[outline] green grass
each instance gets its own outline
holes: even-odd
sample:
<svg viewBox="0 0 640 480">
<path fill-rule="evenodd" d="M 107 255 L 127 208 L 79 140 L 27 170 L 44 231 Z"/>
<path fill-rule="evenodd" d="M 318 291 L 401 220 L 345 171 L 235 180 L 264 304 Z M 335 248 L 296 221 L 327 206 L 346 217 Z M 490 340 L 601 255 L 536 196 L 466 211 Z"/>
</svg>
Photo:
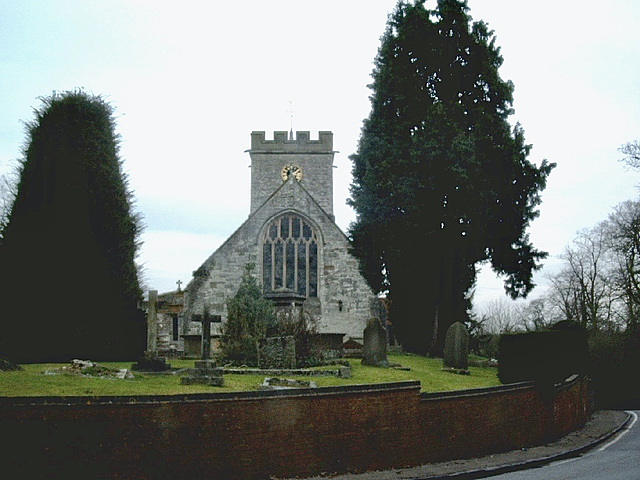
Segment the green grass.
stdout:
<svg viewBox="0 0 640 480">
<path fill-rule="evenodd" d="M 214 387 L 195 385 L 181 385 L 179 375 L 147 375 L 134 372 L 134 379 L 115 379 L 80 377 L 65 375 L 44 375 L 43 371 L 59 368 L 61 364 L 23 364 L 24 371 L 0 372 L 0 396 L 55 396 L 160 395 L 242 391 L 255 390 L 266 375 L 247 375 L 225 374 L 223 387 Z M 286 377 L 302 380 L 312 380 L 319 386 L 336 386 L 417 380 L 421 382 L 421 391 L 426 392 L 448 391 L 500 385 L 495 368 L 470 367 L 470 375 L 459 375 L 441 371 L 442 360 L 410 355 L 389 353 L 389 361 L 410 368 L 410 372 L 390 368 L 384 369 L 361 365 L 360 359 L 350 359 L 352 374 L 350 379 L 334 377 Z M 193 360 L 169 360 L 173 368 L 193 367 Z M 114 368 L 130 368 L 131 362 L 101 362 L 102 365 Z"/>
</svg>

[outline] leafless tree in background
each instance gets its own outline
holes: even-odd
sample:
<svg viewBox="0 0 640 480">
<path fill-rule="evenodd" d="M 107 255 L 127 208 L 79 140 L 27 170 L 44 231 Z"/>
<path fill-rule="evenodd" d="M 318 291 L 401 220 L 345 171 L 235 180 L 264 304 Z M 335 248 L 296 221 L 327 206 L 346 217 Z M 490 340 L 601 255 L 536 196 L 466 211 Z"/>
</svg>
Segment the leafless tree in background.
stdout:
<svg viewBox="0 0 640 480">
<path fill-rule="evenodd" d="M 614 279 L 614 265 L 607 240 L 608 233 L 607 224 L 604 222 L 591 229 L 581 231 L 571 245 L 567 246 L 561 258 L 564 262 L 564 266 L 560 272 L 551 278 L 552 294 L 556 304 L 561 310 L 566 319 L 576 321 L 586 328 L 594 331 L 607 324 L 611 321 L 616 294 Z"/>
<path fill-rule="evenodd" d="M 489 301 L 483 309 L 481 317 L 481 332 L 484 334 L 492 334 L 497 335 L 505 333 L 511 333 L 517 330 L 517 324 L 516 307 L 515 302 L 504 297 Z"/>
<path fill-rule="evenodd" d="M 640 142 L 636 141 L 632 141 L 625 144 L 620 147 L 619 151 L 625 155 L 621 160 L 626 163 L 630 167 L 636 169 L 640 169 Z"/>
<path fill-rule="evenodd" d="M 614 276 L 613 280 L 617 289 L 621 308 L 620 315 L 627 327 L 637 326 L 640 315 L 640 202 L 634 201 L 627 201 L 618 205 L 610 216 L 607 223 L 609 234 L 609 247 L 614 255 L 615 262 L 614 267 Z"/>
</svg>

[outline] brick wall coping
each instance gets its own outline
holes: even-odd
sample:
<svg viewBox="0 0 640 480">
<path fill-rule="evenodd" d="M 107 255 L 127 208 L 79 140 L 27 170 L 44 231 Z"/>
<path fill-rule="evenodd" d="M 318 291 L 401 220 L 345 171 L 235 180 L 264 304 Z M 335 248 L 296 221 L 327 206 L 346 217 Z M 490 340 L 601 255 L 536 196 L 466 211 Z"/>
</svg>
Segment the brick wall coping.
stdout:
<svg viewBox="0 0 640 480">
<path fill-rule="evenodd" d="M 420 394 L 421 400 L 441 400 L 459 397 L 464 397 L 488 395 L 510 392 L 529 389 L 535 387 L 535 382 L 529 381 L 527 382 L 522 382 L 489 387 L 439 392 L 424 392 Z"/>
<path fill-rule="evenodd" d="M 459 397 L 465 397 L 497 394 L 517 391 L 531 389 L 536 387 L 536 382 L 532 381 L 527 381 L 490 387 L 440 392 L 428 393 L 430 392 L 424 392 L 420 394 L 421 400 L 441 400 Z M 554 387 L 557 392 L 565 390 L 584 378 L 578 375 L 573 375 L 567 378 L 564 382 L 555 384 Z"/>
<path fill-rule="evenodd" d="M 161 395 L 111 396 L 53 396 L 31 397 L 24 396 L 18 397 L 0 397 L 0 407 L 25 406 L 33 406 L 56 405 L 60 406 L 85 405 L 111 405 L 120 404 L 125 405 L 171 403 L 188 403 L 199 402 L 252 400 L 279 397 L 312 397 L 346 395 L 369 393 L 381 393 L 387 391 L 414 390 L 418 393 L 420 388 L 420 381 L 404 381 L 375 384 L 368 384 L 295 389 L 287 390 L 212 393 Z"/>
</svg>

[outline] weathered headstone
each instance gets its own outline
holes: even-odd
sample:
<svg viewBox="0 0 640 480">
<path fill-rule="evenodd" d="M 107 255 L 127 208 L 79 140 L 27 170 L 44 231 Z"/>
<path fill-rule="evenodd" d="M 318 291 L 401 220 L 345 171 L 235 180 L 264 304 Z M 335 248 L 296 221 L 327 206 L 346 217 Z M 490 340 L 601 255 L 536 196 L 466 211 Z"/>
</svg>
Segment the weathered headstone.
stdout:
<svg viewBox="0 0 640 480">
<path fill-rule="evenodd" d="M 386 331 L 380 320 L 376 317 L 372 317 L 368 322 L 367 326 L 364 331 L 364 343 L 362 357 L 362 364 L 386 368 L 389 366 L 387 355 L 387 340 Z"/>
<path fill-rule="evenodd" d="M 468 354 L 469 334 L 467 328 L 460 322 L 456 322 L 451 325 L 447 331 L 445 338 L 443 369 L 444 370 L 462 374 L 468 374 Z"/>
<path fill-rule="evenodd" d="M 192 321 L 202 321 L 202 339 L 201 360 L 195 361 L 195 368 L 188 370 L 186 377 L 181 377 L 181 384 L 204 384 L 214 386 L 222 386 L 224 381 L 223 378 L 223 369 L 216 366 L 215 362 L 211 358 L 211 352 L 210 348 L 211 342 L 211 324 L 214 320 L 214 317 L 210 315 L 208 310 L 205 306 L 204 315 L 193 315 Z"/>
</svg>

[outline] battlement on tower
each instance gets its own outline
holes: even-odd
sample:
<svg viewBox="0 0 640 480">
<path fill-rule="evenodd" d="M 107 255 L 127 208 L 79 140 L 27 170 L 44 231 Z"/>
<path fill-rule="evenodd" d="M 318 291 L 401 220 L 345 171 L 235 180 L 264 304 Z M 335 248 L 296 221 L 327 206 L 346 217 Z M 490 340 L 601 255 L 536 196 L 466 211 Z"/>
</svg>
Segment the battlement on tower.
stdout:
<svg viewBox="0 0 640 480">
<path fill-rule="evenodd" d="M 290 140 L 288 132 L 284 131 L 274 131 L 274 140 L 265 140 L 265 131 L 255 131 L 251 133 L 251 153 L 333 153 L 333 133 L 329 131 L 320 131 L 318 140 L 311 140 L 309 131 L 296 131 L 296 139 Z"/>
</svg>

